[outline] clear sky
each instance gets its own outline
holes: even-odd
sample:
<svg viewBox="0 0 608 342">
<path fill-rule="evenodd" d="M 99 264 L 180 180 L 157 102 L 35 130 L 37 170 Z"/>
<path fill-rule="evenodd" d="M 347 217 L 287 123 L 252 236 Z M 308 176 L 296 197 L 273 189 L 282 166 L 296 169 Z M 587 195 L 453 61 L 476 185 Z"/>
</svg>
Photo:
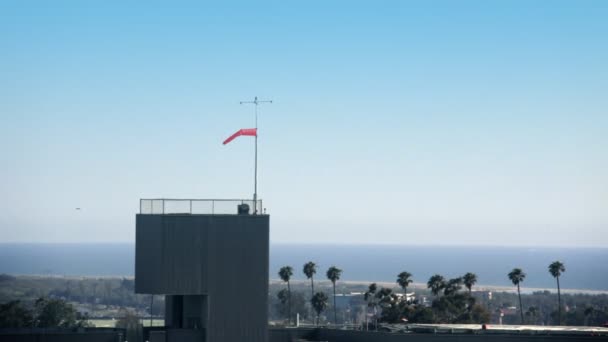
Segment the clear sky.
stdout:
<svg viewBox="0 0 608 342">
<path fill-rule="evenodd" d="M 2 1 L 0 7 L 0 242 L 132 241 L 139 197 L 230 198 L 252 196 L 253 140 L 245 136 L 224 147 L 220 142 L 236 130 L 253 126 L 253 108 L 237 104 L 255 96 L 275 102 L 260 108 L 259 192 L 271 216 L 272 242 L 377 243 L 608 246 L 608 1 L 331 1 L 221 2 L 45 1 Z"/>
</svg>

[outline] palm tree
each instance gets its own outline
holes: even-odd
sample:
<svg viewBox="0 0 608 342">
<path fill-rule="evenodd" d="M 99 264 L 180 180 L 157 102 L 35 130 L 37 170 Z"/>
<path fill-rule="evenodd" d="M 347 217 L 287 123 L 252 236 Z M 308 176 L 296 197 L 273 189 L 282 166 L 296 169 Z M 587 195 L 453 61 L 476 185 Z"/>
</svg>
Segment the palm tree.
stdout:
<svg viewBox="0 0 608 342">
<path fill-rule="evenodd" d="M 508 275 L 509 279 L 511 280 L 513 284 L 517 286 L 518 295 L 519 299 L 520 309 L 521 320 L 521 324 L 524 324 L 523 306 L 522 305 L 520 289 L 520 283 L 525 279 L 526 275 L 520 268 L 514 268 Z"/>
<path fill-rule="evenodd" d="M 427 283 L 427 288 L 429 288 L 433 294 L 433 295 L 437 296 L 441 290 L 445 288 L 446 284 L 445 279 L 444 277 L 438 274 L 436 274 L 431 277 Z"/>
<path fill-rule="evenodd" d="M 314 282 L 313 278 L 316 273 L 316 269 L 317 267 L 315 263 L 311 261 L 310 261 L 303 265 L 303 273 L 306 275 L 307 279 L 311 279 L 311 299 L 314 295 Z"/>
<path fill-rule="evenodd" d="M 379 305 L 384 308 L 388 305 L 393 298 L 393 296 L 392 289 L 386 288 L 381 288 L 376 294 L 375 296 L 378 300 Z"/>
<path fill-rule="evenodd" d="M 444 295 L 449 296 L 455 294 L 459 291 L 460 291 L 462 287 L 463 281 L 462 277 L 457 277 L 459 278 L 455 278 L 451 279 L 444 283 Z"/>
<path fill-rule="evenodd" d="M 280 268 L 278 275 L 280 276 L 281 280 L 287 283 L 288 291 L 288 322 L 292 323 L 291 322 L 291 298 L 290 283 L 290 279 L 293 274 L 293 268 L 289 266 L 285 266 Z"/>
<path fill-rule="evenodd" d="M 529 322 L 531 321 L 533 325 L 537 323 L 538 310 L 536 307 L 532 306 L 528 308 L 525 315 L 528 317 L 529 317 Z"/>
<path fill-rule="evenodd" d="M 364 299 L 367 303 L 366 310 L 366 327 L 368 326 L 367 324 L 368 316 L 367 314 L 369 306 L 374 308 L 374 318 L 375 316 L 375 307 L 376 305 L 374 301 L 374 296 L 377 290 L 377 286 L 376 283 L 373 283 L 369 285 L 368 289 L 364 294 Z M 369 330 L 368 327 L 367 330 Z"/>
<path fill-rule="evenodd" d="M 319 319 L 320 315 L 326 308 L 328 304 L 328 298 L 326 294 L 322 292 L 316 292 L 318 293 L 314 294 L 311 300 L 311 304 L 317 314 L 317 325 L 319 325 Z"/>
<path fill-rule="evenodd" d="M 476 274 L 469 272 L 463 276 L 463 281 L 465 286 L 468 290 L 470 295 L 472 291 L 472 286 L 477 282 L 477 278 Z"/>
<path fill-rule="evenodd" d="M 316 274 L 316 269 L 317 267 L 315 263 L 311 261 L 310 261 L 303 265 L 303 272 L 306 276 L 311 282 L 311 301 L 314 294 L 314 274 Z"/>
<path fill-rule="evenodd" d="M 397 282 L 399 285 L 403 290 L 405 297 L 405 298 L 407 302 L 407 289 L 408 285 L 412 283 L 414 281 L 411 279 L 412 275 L 408 272 L 405 271 L 398 274 Z"/>
<path fill-rule="evenodd" d="M 558 312 L 559 316 L 558 321 L 558 325 L 561 325 L 562 318 L 561 309 L 562 311 L 561 298 L 560 285 L 559 278 L 562 273 L 565 272 L 565 265 L 559 261 L 555 261 L 549 265 L 548 269 L 551 275 L 557 280 L 558 300 Z"/>
<path fill-rule="evenodd" d="M 332 282 L 333 288 L 333 294 L 334 324 L 337 325 L 337 321 L 336 300 L 336 281 L 339 280 L 342 272 L 342 270 L 334 266 L 332 266 L 327 270 L 326 274 L 327 278 Z"/>
<path fill-rule="evenodd" d="M 287 304 L 289 300 L 289 294 L 287 289 L 281 289 L 277 294 L 277 298 L 278 298 L 282 306 L 282 309 L 284 309 Z"/>
</svg>

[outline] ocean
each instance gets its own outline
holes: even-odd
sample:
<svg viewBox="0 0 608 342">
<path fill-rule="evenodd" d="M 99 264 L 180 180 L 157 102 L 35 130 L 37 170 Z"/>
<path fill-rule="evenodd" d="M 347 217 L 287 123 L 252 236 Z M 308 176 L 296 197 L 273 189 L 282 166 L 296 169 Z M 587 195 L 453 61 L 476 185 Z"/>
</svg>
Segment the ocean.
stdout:
<svg viewBox="0 0 608 342">
<path fill-rule="evenodd" d="M 469 272 L 477 273 L 479 285 L 512 286 L 506 274 L 515 267 L 522 268 L 527 275 L 522 287 L 551 288 L 555 287 L 555 280 L 546 269 L 552 261 L 559 260 L 565 263 L 566 271 L 559 280 L 563 289 L 608 290 L 608 248 L 588 248 L 466 247 L 385 245 L 278 244 L 270 244 L 270 278 L 278 278 L 277 273 L 280 266 L 289 265 L 294 268 L 294 279 L 306 279 L 301 270 L 304 263 L 312 259 L 319 267 L 317 279 L 324 278 L 325 269 L 333 265 L 343 269 L 342 281 L 394 282 L 398 273 L 404 270 L 412 273 L 415 282 L 426 282 L 430 276 L 437 273 L 450 278 Z M 107 276 L 134 276 L 134 244 L 103 243 L 99 244 L 0 244 L 0 273 L 24 275 Z"/>
</svg>

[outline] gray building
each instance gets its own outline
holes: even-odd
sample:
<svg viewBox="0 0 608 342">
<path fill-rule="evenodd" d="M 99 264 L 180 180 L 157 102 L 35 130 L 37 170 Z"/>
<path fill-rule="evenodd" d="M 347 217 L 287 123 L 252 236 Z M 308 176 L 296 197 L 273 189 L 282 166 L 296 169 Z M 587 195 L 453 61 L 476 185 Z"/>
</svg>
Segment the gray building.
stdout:
<svg viewBox="0 0 608 342">
<path fill-rule="evenodd" d="M 135 293 L 166 295 L 165 330 L 151 332 L 150 341 L 171 341 L 177 338 L 181 341 L 231 342 L 236 341 L 266 342 L 268 338 L 267 325 L 268 312 L 269 215 L 250 215 L 242 205 L 237 213 L 237 206 L 253 202 L 243 200 L 140 200 L 140 212 L 136 217 L 136 244 Z"/>
</svg>

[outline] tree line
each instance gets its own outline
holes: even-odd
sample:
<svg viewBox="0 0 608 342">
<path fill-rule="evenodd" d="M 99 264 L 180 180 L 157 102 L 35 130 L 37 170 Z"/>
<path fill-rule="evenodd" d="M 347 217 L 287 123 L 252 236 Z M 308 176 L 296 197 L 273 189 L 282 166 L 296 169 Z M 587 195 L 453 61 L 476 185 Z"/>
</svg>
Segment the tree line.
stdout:
<svg viewBox="0 0 608 342">
<path fill-rule="evenodd" d="M 314 262 L 310 261 L 303 265 L 303 272 L 307 278 L 311 280 L 311 292 L 310 303 L 316 314 L 318 325 L 320 315 L 327 308 L 329 299 L 324 292 L 314 292 L 314 276 L 317 272 L 317 266 Z M 291 278 L 293 275 L 293 268 L 290 266 L 282 266 L 279 271 L 278 274 L 281 280 L 287 284 L 287 292 L 281 291 L 277 295 L 282 303 L 287 302 L 288 307 L 287 318 L 290 323 L 293 318 L 291 305 L 292 303 L 292 297 L 290 283 Z M 334 324 L 337 324 L 336 297 L 336 282 L 341 278 L 342 270 L 332 265 L 326 272 L 327 279 L 331 281 L 333 289 L 333 298 Z"/>
<path fill-rule="evenodd" d="M 379 322 L 392 323 L 408 322 L 419 323 L 489 323 L 492 315 L 498 312 L 490 310 L 491 306 L 485 297 L 473 293 L 473 287 L 479 279 L 475 273 L 469 272 L 459 277 L 448 279 L 439 274 L 432 275 L 426 283 L 426 287 L 432 296 L 432 303 L 423 303 L 418 299 L 408 298 L 407 289 L 413 282 L 413 275 L 405 270 L 397 274 L 396 283 L 402 290 L 402 294 L 395 292 L 390 288 L 379 288 L 376 283 L 370 284 L 363 295 L 363 300 L 365 307 L 365 328 L 376 327 Z M 310 261 L 303 265 L 302 272 L 310 282 L 310 295 L 307 301 L 316 313 L 316 320 L 318 325 L 319 318 L 329 305 L 329 297 L 323 292 L 315 292 L 315 284 L 314 279 L 317 272 L 317 266 L 314 262 Z M 527 322 L 534 322 L 533 317 L 538 314 L 538 307 L 531 307 L 524 315 L 524 307 L 522 302 L 521 287 L 526 275 L 521 268 L 515 268 L 506 275 L 516 287 L 519 305 L 518 309 L 521 325 Z M 277 294 L 279 301 L 287 306 L 286 317 L 290 324 L 293 320 L 291 279 L 293 275 L 293 268 L 289 266 L 282 266 L 278 273 L 279 277 L 288 286 Z M 562 325 L 564 316 L 560 284 L 560 278 L 565 271 L 565 265 L 558 260 L 549 265 L 548 272 L 556 279 L 557 289 L 557 313 L 550 316 L 558 318 L 551 321 L 555 324 Z M 340 278 L 342 270 L 332 265 L 325 274 L 331 282 L 333 291 L 333 323 L 337 325 L 336 283 Z M 587 316 L 593 314 L 597 317 L 601 317 L 602 310 L 587 308 Z M 300 305 L 306 301 L 298 294 L 297 299 Z M 372 320 L 368 322 L 370 315 Z"/>
<path fill-rule="evenodd" d="M 324 274 L 330 281 L 334 297 L 332 302 L 330 291 L 319 291 L 316 285 L 318 266 L 312 261 L 303 265 L 302 272 L 310 282 L 308 289 L 303 292 L 293 291 L 291 280 L 295 270 L 289 266 L 282 268 L 279 275 L 288 288 L 270 294 L 270 304 L 278 300 L 277 309 L 270 313 L 276 317 L 277 313 L 293 322 L 295 311 L 319 322 L 320 317 L 327 311 L 332 314 L 330 320 L 336 325 L 344 316 L 349 315 L 351 320 L 359 320 L 365 313 L 365 325 L 376 326 L 378 322 L 408 322 L 432 323 L 465 322 L 480 323 L 488 320 L 490 316 L 496 320 L 499 311 L 512 306 L 519 306 L 504 317 L 504 324 L 537 324 L 602 325 L 608 322 L 608 295 L 561 294 L 560 281 L 566 271 L 565 265 L 559 261 L 549 264 L 548 271 L 556 280 L 557 295 L 545 292 L 522 295 L 526 273 L 520 268 L 515 268 L 506 276 L 517 287 L 514 293 L 493 293 L 494 299 L 489 300 L 479 292 L 471 291 L 478 278 L 473 272 L 450 280 L 436 274 L 429 278 L 426 285 L 433 302 L 421 303 L 419 298 L 408 301 L 407 292 L 413 281 L 413 275 L 405 270 L 396 275 L 395 282 L 404 292 L 381 288 L 375 284 L 365 287 L 340 284 L 342 289 L 349 287 L 357 291 L 365 292 L 356 303 L 356 308 L 348 313 L 336 304 L 337 285 L 344 271 L 333 265 Z M 61 299 L 71 304 L 87 303 L 93 317 L 96 306 L 113 305 L 139 311 L 138 315 L 151 308 L 151 296 L 135 295 L 133 279 L 117 278 L 51 278 L 21 277 L 0 274 L 0 315 L 8 312 L 23 313 L 25 308 L 35 317 L 33 309 L 38 298 Z M 154 312 L 162 315 L 164 302 L 161 297 L 154 301 Z M 108 317 L 123 317 L 119 312 L 111 312 Z"/>
<path fill-rule="evenodd" d="M 555 278 L 557 283 L 558 303 L 558 325 L 562 325 L 563 316 L 562 312 L 561 295 L 560 283 L 559 280 L 561 275 L 566 271 L 565 266 L 562 262 L 558 261 L 554 261 L 548 266 L 548 270 L 551 275 Z M 522 269 L 518 268 L 514 268 L 511 272 L 508 273 L 508 277 L 515 286 L 517 286 L 517 290 L 519 302 L 519 309 L 521 320 L 521 324 L 525 324 L 524 315 L 524 311 L 522 302 L 521 297 L 521 292 L 520 285 L 524 280 L 526 276 Z"/>
<path fill-rule="evenodd" d="M 24 305 L 20 300 L 14 300 L 0 305 L 0 328 L 72 328 L 85 327 L 89 326 L 88 321 L 88 316 L 84 315 L 79 312 L 70 304 L 60 299 L 38 298 L 31 307 Z"/>
</svg>

